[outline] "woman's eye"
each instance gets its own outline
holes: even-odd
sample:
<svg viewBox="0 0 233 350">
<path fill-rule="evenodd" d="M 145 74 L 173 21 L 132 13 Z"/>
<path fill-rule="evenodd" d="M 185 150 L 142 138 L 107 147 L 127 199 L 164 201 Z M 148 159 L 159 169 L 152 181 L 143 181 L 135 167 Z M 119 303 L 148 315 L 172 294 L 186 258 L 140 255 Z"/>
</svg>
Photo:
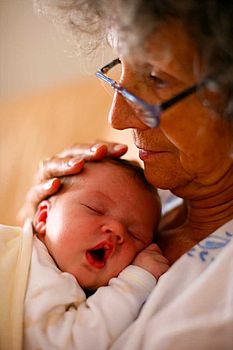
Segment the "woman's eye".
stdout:
<svg viewBox="0 0 233 350">
<path fill-rule="evenodd" d="M 168 82 L 164 79 L 163 78 L 156 75 L 152 73 L 150 74 L 150 78 L 155 85 L 156 83 L 156 87 L 161 88 L 163 88 L 167 86 Z"/>
</svg>

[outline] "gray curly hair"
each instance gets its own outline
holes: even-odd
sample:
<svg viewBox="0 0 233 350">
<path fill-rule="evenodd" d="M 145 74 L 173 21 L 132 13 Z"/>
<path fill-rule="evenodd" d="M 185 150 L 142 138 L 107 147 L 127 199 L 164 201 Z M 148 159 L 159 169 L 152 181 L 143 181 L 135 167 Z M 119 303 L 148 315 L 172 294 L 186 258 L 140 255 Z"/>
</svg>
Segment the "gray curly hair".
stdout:
<svg viewBox="0 0 233 350">
<path fill-rule="evenodd" d="M 34 5 L 38 12 L 49 17 L 53 22 L 63 26 L 67 30 L 76 38 L 77 43 L 79 43 L 80 36 L 86 35 L 86 45 L 85 49 L 92 50 L 99 45 L 111 40 L 111 29 L 114 28 L 118 36 L 118 49 L 121 53 L 139 47 L 145 38 L 150 32 L 171 19 L 176 19 L 183 22 L 188 32 L 196 43 L 202 60 L 205 64 L 206 70 L 206 74 L 221 73 L 221 78 L 218 83 L 226 99 L 226 105 L 225 114 L 233 118 L 233 7 L 233 1 L 224 0 L 146 0 L 34 0 Z"/>
</svg>

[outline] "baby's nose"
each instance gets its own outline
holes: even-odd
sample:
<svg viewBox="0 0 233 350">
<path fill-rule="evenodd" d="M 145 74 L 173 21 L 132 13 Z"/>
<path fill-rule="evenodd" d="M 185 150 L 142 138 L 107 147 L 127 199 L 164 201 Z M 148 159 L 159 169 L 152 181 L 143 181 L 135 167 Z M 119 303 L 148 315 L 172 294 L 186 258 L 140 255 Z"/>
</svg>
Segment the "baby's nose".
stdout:
<svg viewBox="0 0 233 350">
<path fill-rule="evenodd" d="M 120 221 L 116 220 L 112 220 L 102 226 L 102 230 L 104 233 L 108 233 L 114 236 L 115 239 L 118 244 L 122 244 L 124 242 L 126 231 L 125 227 Z"/>
</svg>

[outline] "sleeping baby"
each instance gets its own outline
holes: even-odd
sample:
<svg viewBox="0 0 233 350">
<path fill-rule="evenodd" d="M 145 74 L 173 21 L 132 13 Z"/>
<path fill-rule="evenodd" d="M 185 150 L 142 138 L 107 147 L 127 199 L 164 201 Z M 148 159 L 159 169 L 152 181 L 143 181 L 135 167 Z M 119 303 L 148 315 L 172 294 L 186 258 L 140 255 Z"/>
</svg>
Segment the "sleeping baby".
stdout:
<svg viewBox="0 0 233 350">
<path fill-rule="evenodd" d="M 23 349 L 108 349 L 116 339 L 136 318 L 143 304 L 159 278 L 169 267 L 167 260 L 162 254 L 158 246 L 152 242 L 160 217 L 160 202 L 157 192 L 146 180 L 142 169 L 130 161 L 106 159 L 100 162 L 87 163 L 80 174 L 64 177 L 60 191 L 39 204 L 32 223 L 28 220 L 19 234 L 20 246 L 24 247 L 23 240 L 31 241 L 31 247 L 28 254 L 21 254 L 28 262 L 28 274 L 24 292 L 25 296 L 23 308 L 23 340 L 22 345 Z M 10 236 L 14 229 L 2 226 L 3 237 Z"/>
</svg>

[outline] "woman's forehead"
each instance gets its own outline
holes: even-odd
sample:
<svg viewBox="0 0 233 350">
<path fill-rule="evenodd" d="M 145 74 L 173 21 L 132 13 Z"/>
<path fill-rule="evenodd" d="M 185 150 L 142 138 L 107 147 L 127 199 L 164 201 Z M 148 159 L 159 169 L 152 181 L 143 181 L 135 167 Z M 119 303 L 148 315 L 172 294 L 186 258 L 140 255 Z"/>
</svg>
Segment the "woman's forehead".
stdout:
<svg viewBox="0 0 233 350">
<path fill-rule="evenodd" d="M 142 69 L 148 67 L 161 69 L 179 78 L 180 74 L 185 76 L 189 76 L 199 72 L 199 61 L 198 52 L 194 41 L 191 37 L 182 23 L 176 21 L 162 25 L 147 36 L 143 44 L 122 55 L 125 59 L 133 65 Z"/>
<path fill-rule="evenodd" d="M 176 23 L 171 26 L 173 27 L 165 26 L 161 27 L 160 31 L 152 33 L 148 38 L 145 44 L 149 59 L 152 63 L 157 61 L 169 68 L 170 66 L 174 67 L 174 66 L 178 69 L 193 68 L 194 64 L 196 64 L 197 58 L 197 51 L 194 40 L 190 37 L 183 27 Z"/>
</svg>

